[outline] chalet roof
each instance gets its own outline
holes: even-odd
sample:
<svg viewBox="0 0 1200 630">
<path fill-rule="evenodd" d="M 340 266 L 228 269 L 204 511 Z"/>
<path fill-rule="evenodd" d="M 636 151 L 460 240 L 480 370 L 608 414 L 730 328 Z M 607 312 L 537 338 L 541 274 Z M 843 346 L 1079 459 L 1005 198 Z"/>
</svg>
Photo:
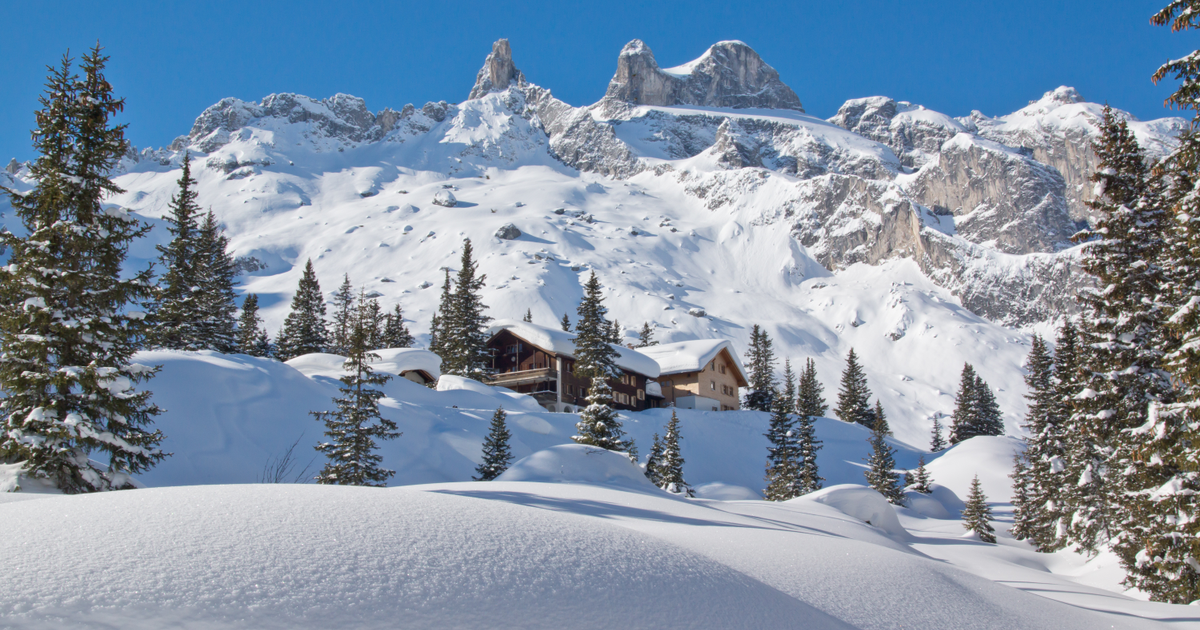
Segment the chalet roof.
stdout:
<svg viewBox="0 0 1200 630">
<path fill-rule="evenodd" d="M 494 320 L 487 332 L 489 338 L 505 330 L 533 345 L 556 354 L 574 358 L 575 354 L 575 334 L 558 329 L 545 327 L 530 323 L 514 320 Z M 614 361 L 617 366 L 627 371 L 637 373 L 650 378 L 658 378 L 660 371 L 658 363 L 641 352 L 610 343 L 616 354 Z"/>
<path fill-rule="evenodd" d="M 399 375 L 411 371 L 423 371 L 435 379 L 440 377 L 441 360 L 437 355 L 425 350 L 410 348 L 391 348 L 372 351 L 380 358 L 371 362 L 371 368 L 377 372 Z M 340 377 L 345 358 L 339 355 L 323 353 L 313 353 L 296 357 L 286 362 L 290 366 L 298 370 L 307 376 L 322 375 Z"/>
<path fill-rule="evenodd" d="M 643 348 L 639 351 L 656 361 L 660 368 L 660 374 L 664 375 L 700 371 L 723 350 L 727 350 L 738 373 L 739 379 L 748 383 L 745 369 L 742 365 L 730 341 L 713 339 L 705 339 L 663 344 Z"/>
</svg>

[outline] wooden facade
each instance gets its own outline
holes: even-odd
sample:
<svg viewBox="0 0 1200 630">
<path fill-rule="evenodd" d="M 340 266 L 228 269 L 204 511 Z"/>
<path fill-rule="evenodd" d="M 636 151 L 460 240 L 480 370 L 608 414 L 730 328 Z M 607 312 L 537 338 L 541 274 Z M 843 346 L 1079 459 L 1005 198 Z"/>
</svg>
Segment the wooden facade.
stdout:
<svg viewBox="0 0 1200 630">
<path fill-rule="evenodd" d="M 739 368 L 727 349 L 721 349 L 717 356 L 703 366 L 702 370 L 663 374 L 657 379 L 662 389 L 664 406 L 674 404 L 682 408 L 697 408 L 697 401 L 691 398 L 711 399 L 722 411 L 740 409 L 739 387 L 749 386 Z"/>
<path fill-rule="evenodd" d="M 574 375 L 575 358 L 539 347 L 520 337 L 511 330 L 505 329 L 497 332 L 488 342 L 494 378 L 489 384 L 508 388 L 531 396 L 550 411 L 577 411 L 587 405 L 586 396 L 590 381 Z M 613 408 L 627 411 L 639 411 L 657 406 L 658 400 L 645 394 L 647 379 L 646 375 L 625 371 L 620 377 L 608 380 L 614 395 Z"/>
</svg>

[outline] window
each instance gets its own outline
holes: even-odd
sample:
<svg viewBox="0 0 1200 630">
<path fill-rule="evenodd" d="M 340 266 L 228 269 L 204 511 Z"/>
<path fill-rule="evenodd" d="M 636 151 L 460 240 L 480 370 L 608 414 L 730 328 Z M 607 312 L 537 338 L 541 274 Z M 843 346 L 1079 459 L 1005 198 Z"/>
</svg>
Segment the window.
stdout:
<svg viewBox="0 0 1200 630">
<path fill-rule="evenodd" d="M 637 392 L 637 399 L 640 400 L 645 400 L 645 393 L 643 389 L 638 389 Z"/>
<path fill-rule="evenodd" d="M 716 390 L 716 386 L 715 381 L 710 381 L 710 390 L 714 391 Z"/>
<path fill-rule="evenodd" d="M 518 354 L 521 350 L 521 344 L 512 344 L 507 346 L 505 353 L 508 354 Z"/>
<path fill-rule="evenodd" d="M 723 363 L 719 367 L 719 373 L 722 374 L 726 374 L 726 367 Z"/>
</svg>

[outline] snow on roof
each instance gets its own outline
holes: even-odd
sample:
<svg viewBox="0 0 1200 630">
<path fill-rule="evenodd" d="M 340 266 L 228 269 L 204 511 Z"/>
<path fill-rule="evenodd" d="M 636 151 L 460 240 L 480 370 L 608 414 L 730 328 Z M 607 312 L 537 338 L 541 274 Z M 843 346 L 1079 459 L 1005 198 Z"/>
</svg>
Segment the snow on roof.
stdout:
<svg viewBox="0 0 1200 630">
<path fill-rule="evenodd" d="M 423 371 L 436 379 L 440 376 L 441 358 L 426 350 L 410 348 L 393 348 L 373 351 L 380 358 L 371 362 L 372 369 L 379 372 L 397 375 L 416 370 Z M 339 355 L 324 353 L 312 353 L 293 358 L 285 363 L 307 376 L 322 375 L 341 376 L 346 358 Z"/>
<path fill-rule="evenodd" d="M 522 321 L 502 319 L 495 320 L 487 332 L 489 339 L 502 331 L 507 330 L 531 344 L 548 351 L 573 358 L 575 354 L 575 334 Z M 649 378 L 657 378 L 660 374 L 659 364 L 641 352 L 610 343 L 616 354 L 614 361 L 617 366 L 627 371 L 639 373 Z"/>
<path fill-rule="evenodd" d="M 729 340 L 703 339 L 664 344 L 642 348 L 641 352 L 657 362 L 662 375 L 699 371 L 717 356 L 721 350 L 727 350 L 742 379 L 748 381 L 745 370 Z"/>
</svg>

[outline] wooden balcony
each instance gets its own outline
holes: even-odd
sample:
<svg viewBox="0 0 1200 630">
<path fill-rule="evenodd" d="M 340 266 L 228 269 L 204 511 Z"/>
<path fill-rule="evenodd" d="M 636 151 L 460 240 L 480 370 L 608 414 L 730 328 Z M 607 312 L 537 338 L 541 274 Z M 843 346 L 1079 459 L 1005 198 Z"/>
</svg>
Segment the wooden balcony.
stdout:
<svg viewBox="0 0 1200 630">
<path fill-rule="evenodd" d="M 523 385 L 530 385 L 557 380 L 557 371 L 553 368 L 537 368 L 539 369 L 523 370 L 497 373 L 489 383 L 491 385 L 501 386 L 510 388 Z"/>
</svg>

